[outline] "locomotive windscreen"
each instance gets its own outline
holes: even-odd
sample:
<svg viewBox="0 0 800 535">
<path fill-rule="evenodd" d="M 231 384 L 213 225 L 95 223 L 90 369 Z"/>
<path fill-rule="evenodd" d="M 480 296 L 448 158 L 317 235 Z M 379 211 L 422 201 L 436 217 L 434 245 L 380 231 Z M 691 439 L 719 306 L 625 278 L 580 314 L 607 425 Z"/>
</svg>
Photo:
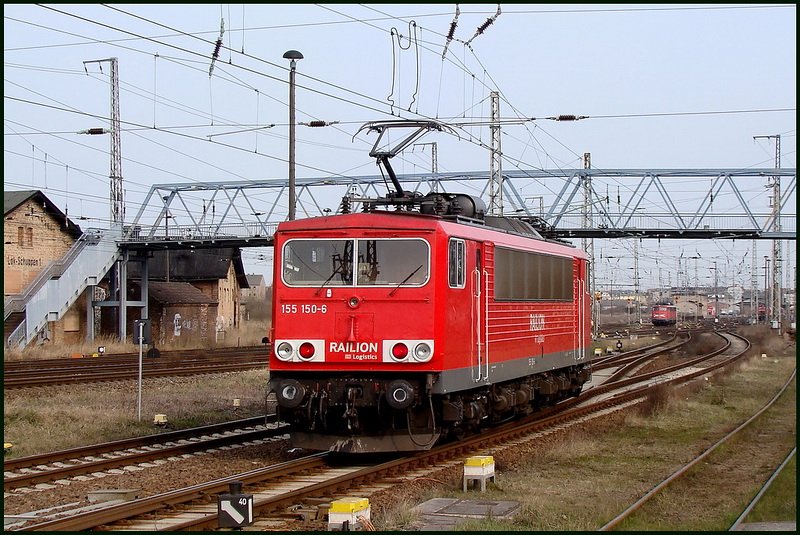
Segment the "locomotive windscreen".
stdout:
<svg viewBox="0 0 800 535">
<path fill-rule="evenodd" d="M 393 285 L 420 286 L 427 282 L 429 275 L 429 247 L 426 241 L 418 239 L 293 239 L 286 242 L 283 248 L 282 269 L 284 282 L 291 286 L 336 286 Z"/>
</svg>

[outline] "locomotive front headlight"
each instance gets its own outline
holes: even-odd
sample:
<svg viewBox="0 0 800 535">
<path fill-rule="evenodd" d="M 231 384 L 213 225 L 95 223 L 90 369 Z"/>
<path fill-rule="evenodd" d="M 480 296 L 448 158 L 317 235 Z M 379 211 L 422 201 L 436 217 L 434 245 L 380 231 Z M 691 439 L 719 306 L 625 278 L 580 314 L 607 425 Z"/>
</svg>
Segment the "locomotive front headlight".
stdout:
<svg viewBox="0 0 800 535">
<path fill-rule="evenodd" d="M 291 344 L 287 342 L 282 342 L 277 346 L 276 351 L 276 355 L 279 360 L 286 361 L 290 360 L 293 352 L 293 348 Z"/>
<path fill-rule="evenodd" d="M 315 348 L 313 344 L 309 342 L 305 342 L 300 345 L 298 353 L 300 358 L 304 360 L 309 360 L 313 358 L 315 353 Z"/>
<path fill-rule="evenodd" d="M 398 343 L 393 346 L 391 351 L 393 358 L 399 361 L 405 360 L 407 357 L 409 352 L 407 344 L 402 343 Z"/>
<path fill-rule="evenodd" d="M 413 355 L 416 360 L 420 362 L 424 362 L 429 361 L 432 355 L 432 351 L 430 345 L 424 342 L 423 342 L 416 345 L 414 349 Z"/>
</svg>

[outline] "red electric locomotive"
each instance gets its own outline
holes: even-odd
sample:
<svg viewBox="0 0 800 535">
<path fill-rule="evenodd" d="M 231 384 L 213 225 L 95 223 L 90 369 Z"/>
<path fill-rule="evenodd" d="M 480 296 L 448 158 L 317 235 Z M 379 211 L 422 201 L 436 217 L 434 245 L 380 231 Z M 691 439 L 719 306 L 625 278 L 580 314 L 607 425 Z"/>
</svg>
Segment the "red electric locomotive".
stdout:
<svg viewBox="0 0 800 535">
<path fill-rule="evenodd" d="M 659 303 L 652 306 L 651 321 L 654 326 L 674 326 L 677 322 L 677 306 L 671 303 Z"/>
<path fill-rule="evenodd" d="M 282 222 L 275 233 L 274 254 L 272 347 L 269 390 L 276 395 L 280 420 L 290 423 L 294 446 L 352 453 L 425 450 L 444 439 L 462 436 L 578 393 L 592 374 L 588 357 L 591 345 L 587 258 L 582 251 L 562 242 L 545 240 L 528 222 L 486 215 L 482 201 L 465 195 L 434 193 L 422 196 L 403 192 L 389 166 L 390 175 L 399 192 L 371 203 L 363 199 L 366 211 Z M 403 209 L 380 210 L 379 205 L 399 206 Z"/>
</svg>

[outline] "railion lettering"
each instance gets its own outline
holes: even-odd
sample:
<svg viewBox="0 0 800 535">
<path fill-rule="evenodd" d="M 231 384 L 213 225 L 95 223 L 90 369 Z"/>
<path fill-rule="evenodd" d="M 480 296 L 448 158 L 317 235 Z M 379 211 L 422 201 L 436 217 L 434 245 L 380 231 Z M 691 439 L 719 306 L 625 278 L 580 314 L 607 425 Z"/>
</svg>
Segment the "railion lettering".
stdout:
<svg viewBox="0 0 800 535">
<path fill-rule="evenodd" d="M 330 342 L 329 347 L 329 352 L 336 353 L 378 353 L 378 342 Z"/>
</svg>

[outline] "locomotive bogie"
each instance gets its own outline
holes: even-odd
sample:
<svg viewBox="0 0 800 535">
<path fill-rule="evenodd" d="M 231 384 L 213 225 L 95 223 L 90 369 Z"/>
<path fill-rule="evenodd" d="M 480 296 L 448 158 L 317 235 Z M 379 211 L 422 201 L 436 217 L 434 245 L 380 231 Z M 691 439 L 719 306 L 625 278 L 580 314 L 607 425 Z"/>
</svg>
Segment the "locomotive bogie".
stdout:
<svg viewBox="0 0 800 535">
<path fill-rule="evenodd" d="M 579 393 L 582 385 L 591 378 L 590 368 L 583 366 L 520 378 L 515 381 L 476 388 L 454 394 L 439 395 L 431 393 L 429 386 L 436 379 L 432 376 L 403 378 L 379 377 L 362 378 L 346 377 L 338 378 L 310 377 L 302 379 L 274 377 L 270 382 L 270 389 L 277 394 L 279 417 L 293 426 L 292 442 L 294 446 L 351 453 L 386 451 L 410 451 L 428 449 L 442 437 L 455 438 L 528 414 Z"/>
</svg>

